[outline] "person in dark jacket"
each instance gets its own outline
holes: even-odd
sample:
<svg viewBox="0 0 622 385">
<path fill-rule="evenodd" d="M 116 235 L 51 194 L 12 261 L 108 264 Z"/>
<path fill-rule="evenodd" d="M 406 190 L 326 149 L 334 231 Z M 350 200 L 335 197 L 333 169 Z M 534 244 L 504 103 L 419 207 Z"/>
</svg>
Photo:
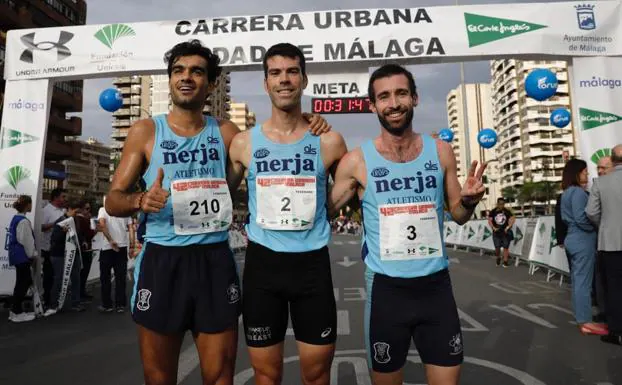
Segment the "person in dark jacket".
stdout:
<svg viewBox="0 0 622 385">
<path fill-rule="evenodd" d="M 86 293 L 86 285 L 91 268 L 92 262 L 92 240 L 96 233 L 95 229 L 91 228 L 92 211 L 90 202 L 83 200 L 79 203 L 80 209 L 74 218 L 77 226 L 80 229 L 77 235 L 80 245 L 82 260 L 82 267 L 80 277 L 80 282 L 81 302 L 92 302 L 92 296 Z"/>
<path fill-rule="evenodd" d="M 34 320 L 36 316 L 32 313 L 25 313 L 22 307 L 22 303 L 26 295 L 29 288 L 33 283 L 31 273 L 31 264 L 34 258 L 38 256 L 36 249 L 32 224 L 25 214 L 32 210 L 32 200 L 30 196 L 22 195 L 12 204 L 18 213 L 13 217 L 9 226 L 8 237 L 9 235 L 8 248 L 9 264 L 15 267 L 16 274 L 16 278 L 12 301 L 12 306 L 9 315 L 9 320 L 13 322 L 25 322 Z"/>
<path fill-rule="evenodd" d="M 564 241 L 566 237 L 568 231 L 568 227 L 563 221 L 561 215 L 561 198 L 562 194 L 559 194 L 556 199 L 555 214 L 555 220 L 556 238 L 557 246 L 564 248 Z M 570 258 L 566 252 L 569 269 L 571 265 Z"/>
<path fill-rule="evenodd" d="M 79 226 L 79 222 L 75 220 L 75 218 L 80 208 L 80 202 L 74 200 L 70 200 L 67 205 L 67 212 L 60 218 L 56 220 L 51 237 L 50 256 L 54 270 L 54 282 L 52 288 L 52 300 L 51 304 L 56 306 L 56 308 L 52 307 L 44 314 L 47 316 L 52 315 L 61 310 L 58 308 L 59 302 L 59 298 L 62 285 L 65 260 L 66 234 L 70 228 L 59 223 L 73 216 L 76 226 L 76 233 L 79 234 L 81 230 Z M 80 255 L 76 249 L 76 256 L 70 273 L 71 287 L 71 310 L 78 312 L 86 310 L 81 304 L 80 281 L 80 276 L 81 262 Z"/>
</svg>

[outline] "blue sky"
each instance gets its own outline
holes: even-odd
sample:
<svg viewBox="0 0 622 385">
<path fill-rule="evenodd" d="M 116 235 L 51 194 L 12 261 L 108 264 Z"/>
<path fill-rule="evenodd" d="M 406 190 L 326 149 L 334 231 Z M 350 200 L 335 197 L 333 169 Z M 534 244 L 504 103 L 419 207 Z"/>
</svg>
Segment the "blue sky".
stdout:
<svg viewBox="0 0 622 385">
<path fill-rule="evenodd" d="M 208 2 L 204 0 L 178 0 L 174 2 L 167 0 L 92 0 L 88 2 L 87 24 L 104 24 L 116 22 L 130 22 L 206 18 L 210 17 L 311 11 L 341 9 L 353 9 L 455 5 L 456 1 L 410 0 L 340 0 L 337 7 L 335 0 L 272 0 L 268 1 L 240 0 L 235 1 L 213 0 Z M 416 131 L 423 132 L 438 131 L 447 125 L 445 99 L 448 92 L 460 84 L 459 64 L 455 63 L 446 64 L 409 66 L 416 79 L 420 99 L 420 103 L 414 114 L 414 126 Z M 112 115 L 102 109 L 98 104 L 99 93 L 112 85 L 112 79 L 85 80 L 83 114 L 83 137 L 94 136 L 105 143 L 109 143 Z M 262 87 L 263 74 L 259 72 L 232 72 L 231 96 L 233 100 L 247 102 L 251 110 L 256 113 L 259 122 L 268 118 L 270 111 L 270 102 Z M 377 134 L 379 130 L 377 118 L 372 114 L 351 114 L 347 115 L 329 115 L 325 116 L 334 128 L 344 135 L 349 148 L 357 146 L 364 140 Z M 465 64 L 465 79 L 467 83 L 488 82 L 490 78 L 488 62 L 470 62 Z M 518 3 L 527 1 L 509 1 L 460 1 L 461 4 L 504 3 Z M 303 99 L 303 109 L 309 111 L 311 107 L 309 97 Z"/>
</svg>

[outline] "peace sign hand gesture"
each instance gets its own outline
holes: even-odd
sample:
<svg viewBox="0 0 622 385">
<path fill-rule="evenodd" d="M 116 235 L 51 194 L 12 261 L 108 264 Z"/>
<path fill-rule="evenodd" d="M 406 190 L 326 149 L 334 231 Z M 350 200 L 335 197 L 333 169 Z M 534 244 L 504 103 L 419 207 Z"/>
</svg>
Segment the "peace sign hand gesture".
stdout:
<svg viewBox="0 0 622 385">
<path fill-rule="evenodd" d="M 487 167 L 487 163 L 483 163 L 478 170 L 478 161 L 473 161 L 469 170 L 468 176 L 461 191 L 462 201 L 469 205 L 476 205 L 481 200 L 485 193 L 485 187 L 483 183 L 482 178 L 484 171 Z"/>
</svg>

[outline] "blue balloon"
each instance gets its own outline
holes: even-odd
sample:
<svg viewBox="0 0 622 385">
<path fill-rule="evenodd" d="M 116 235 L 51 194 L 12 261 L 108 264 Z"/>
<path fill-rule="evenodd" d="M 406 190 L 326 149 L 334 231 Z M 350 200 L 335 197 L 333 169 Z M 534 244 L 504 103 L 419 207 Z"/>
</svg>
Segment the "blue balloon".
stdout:
<svg viewBox="0 0 622 385">
<path fill-rule="evenodd" d="M 440 130 L 440 131 L 438 135 L 439 139 L 440 139 L 446 142 L 452 142 L 454 137 L 454 134 L 452 130 L 448 128 L 447 128 Z"/>
<path fill-rule="evenodd" d="M 101 92 L 99 99 L 100 106 L 105 110 L 109 112 L 114 112 L 118 110 L 123 104 L 123 99 L 121 93 L 115 88 L 108 88 Z"/>
<path fill-rule="evenodd" d="M 538 101 L 543 101 L 555 95 L 558 87 L 558 81 L 555 73 L 547 69 L 535 69 L 526 77 L 525 84 L 526 95 Z"/>
<path fill-rule="evenodd" d="M 478 134 L 478 141 L 481 147 L 488 149 L 491 148 L 496 145 L 497 141 L 497 134 L 494 130 L 490 129 L 482 129 Z"/>
<path fill-rule="evenodd" d="M 571 114 L 567 109 L 563 108 L 558 108 L 551 113 L 550 119 L 550 123 L 554 126 L 560 128 L 566 127 L 570 123 L 571 119 Z"/>
</svg>

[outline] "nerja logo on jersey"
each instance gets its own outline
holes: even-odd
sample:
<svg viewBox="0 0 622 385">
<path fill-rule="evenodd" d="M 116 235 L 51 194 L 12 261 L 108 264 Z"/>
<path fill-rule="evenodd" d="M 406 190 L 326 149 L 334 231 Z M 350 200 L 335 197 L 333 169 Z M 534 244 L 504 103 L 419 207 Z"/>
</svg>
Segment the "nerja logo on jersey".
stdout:
<svg viewBox="0 0 622 385">
<path fill-rule="evenodd" d="M 289 158 L 275 159 L 262 159 L 268 156 L 264 151 L 261 155 L 262 160 L 256 160 L 256 165 L 257 173 L 274 172 L 289 171 L 293 175 L 298 175 L 302 171 L 308 171 L 315 172 L 315 168 L 314 159 L 302 159 L 301 154 L 297 153 L 295 154 L 294 159 Z M 316 149 L 308 146 L 305 149 L 305 154 L 311 154 L 316 153 Z M 258 158 L 256 151 L 255 157 Z"/>
<path fill-rule="evenodd" d="M 165 143 L 162 143 L 161 147 L 167 151 L 162 152 L 165 165 L 172 164 L 197 162 L 201 165 L 206 165 L 208 161 L 217 161 L 221 159 L 217 148 L 208 148 L 206 144 L 200 144 L 198 149 L 188 150 L 174 151 L 177 146 L 176 142 L 174 146 L 169 140 Z M 208 142 L 211 144 L 218 144 L 218 138 L 213 138 L 217 142 Z"/>
<path fill-rule="evenodd" d="M 393 191 L 411 190 L 416 193 L 420 193 L 427 189 L 437 189 L 437 179 L 435 175 L 426 175 L 425 177 L 421 171 L 417 171 L 415 176 L 388 178 L 383 178 L 389 175 L 388 169 L 383 168 L 372 170 L 372 176 L 376 178 L 374 182 L 376 193 L 381 193 Z"/>
</svg>

